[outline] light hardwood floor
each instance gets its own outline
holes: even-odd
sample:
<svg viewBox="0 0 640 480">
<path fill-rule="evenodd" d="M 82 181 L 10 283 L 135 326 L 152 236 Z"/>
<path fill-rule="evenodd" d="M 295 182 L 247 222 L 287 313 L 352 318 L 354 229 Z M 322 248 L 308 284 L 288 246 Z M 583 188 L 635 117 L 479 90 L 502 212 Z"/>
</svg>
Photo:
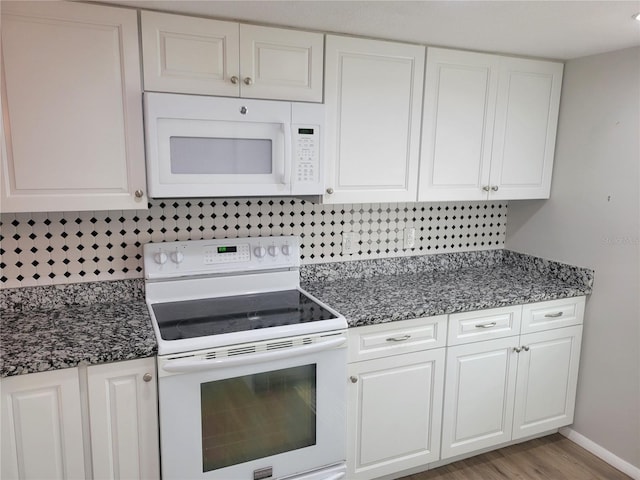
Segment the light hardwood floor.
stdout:
<svg viewBox="0 0 640 480">
<path fill-rule="evenodd" d="M 629 480 L 630 477 L 609 465 L 581 447 L 559 434 L 549 436 L 508 447 L 447 465 L 436 469 L 401 478 L 403 480 L 599 480 Z"/>
</svg>

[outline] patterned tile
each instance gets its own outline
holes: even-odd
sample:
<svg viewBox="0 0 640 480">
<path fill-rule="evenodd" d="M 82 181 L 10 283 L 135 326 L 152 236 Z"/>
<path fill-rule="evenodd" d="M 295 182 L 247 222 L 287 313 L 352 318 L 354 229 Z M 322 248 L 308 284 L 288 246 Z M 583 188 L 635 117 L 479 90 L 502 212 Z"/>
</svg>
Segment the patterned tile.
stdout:
<svg viewBox="0 0 640 480">
<path fill-rule="evenodd" d="M 323 205 L 292 198 L 235 198 L 231 199 L 180 199 L 151 200 L 149 210 L 2 214 L 0 218 L 0 288 L 111 280 L 142 277 L 142 245 L 146 243 L 179 240 L 261 236 L 300 235 L 302 239 L 301 255 L 303 264 L 473 251 L 504 248 L 507 208 L 506 202 L 393 203 Z M 356 232 L 360 238 L 357 254 L 342 255 L 342 232 Z M 407 227 L 416 227 L 416 246 L 409 250 L 403 250 L 403 230 Z"/>
</svg>

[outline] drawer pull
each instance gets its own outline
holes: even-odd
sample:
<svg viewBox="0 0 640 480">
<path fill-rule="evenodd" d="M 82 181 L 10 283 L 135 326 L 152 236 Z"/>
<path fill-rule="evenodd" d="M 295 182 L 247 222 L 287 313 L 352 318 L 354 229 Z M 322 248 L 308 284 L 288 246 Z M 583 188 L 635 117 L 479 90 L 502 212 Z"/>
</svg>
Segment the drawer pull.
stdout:
<svg viewBox="0 0 640 480">
<path fill-rule="evenodd" d="M 385 340 L 388 342 L 400 342 L 405 341 L 411 338 L 411 335 L 407 334 L 404 334 L 406 335 L 395 337 L 390 337 Z"/>
<path fill-rule="evenodd" d="M 478 328 L 485 328 L 485 329 L 494 327 L 498 324 L 495 321 L 493 322 L 482 324 L 476 324 L 475 327 Z"/>
<path fill-rule="evenodd" d="M 545 314 L 545 318 L 557 318 L 562 316 L 563 314 L 563 312 L 561 311 L 553 313 Z"/>
</svg>

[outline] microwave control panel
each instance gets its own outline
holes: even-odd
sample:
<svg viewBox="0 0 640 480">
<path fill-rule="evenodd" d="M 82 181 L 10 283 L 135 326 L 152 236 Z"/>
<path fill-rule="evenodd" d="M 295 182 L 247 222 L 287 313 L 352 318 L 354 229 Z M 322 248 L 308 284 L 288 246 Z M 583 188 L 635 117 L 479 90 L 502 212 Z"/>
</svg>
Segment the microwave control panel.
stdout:
<svg viewBox="0 0 640 480">
<path fill-rule="evenodd" d="M 316 184 L 319 182 L 320 170 L 319 160 L 320 156 L 320 133 L 318 125 L 292 125 L 293 170 L 292 175 L 292 183 L 297 184 Z"/>
</svg>

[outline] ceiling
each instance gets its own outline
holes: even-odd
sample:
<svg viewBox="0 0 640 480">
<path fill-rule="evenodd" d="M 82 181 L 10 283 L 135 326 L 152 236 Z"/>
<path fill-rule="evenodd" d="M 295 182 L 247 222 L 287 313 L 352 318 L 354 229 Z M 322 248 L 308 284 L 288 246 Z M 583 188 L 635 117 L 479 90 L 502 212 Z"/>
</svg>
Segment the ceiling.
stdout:
<svg viewBox="0 0 640 480">
<path fill-rule="evenodd" d="M 328 32 L 345 33 L 438 46 L 565 60 L 640 45 L 640 22 L 632 19 L 632 15 L 640 12 L 640 0 L 606 1 L 557 1 L 553 0 L 521 1 L 512 0 L 496 1 L 476 0 L 419 1 L 277 0 L 246 1 L 190 0 L 101 0 L 105 3 L 114 3 L 150 9 L 170 11 L 257 23 L 288 26 Z"/>
</svg>

